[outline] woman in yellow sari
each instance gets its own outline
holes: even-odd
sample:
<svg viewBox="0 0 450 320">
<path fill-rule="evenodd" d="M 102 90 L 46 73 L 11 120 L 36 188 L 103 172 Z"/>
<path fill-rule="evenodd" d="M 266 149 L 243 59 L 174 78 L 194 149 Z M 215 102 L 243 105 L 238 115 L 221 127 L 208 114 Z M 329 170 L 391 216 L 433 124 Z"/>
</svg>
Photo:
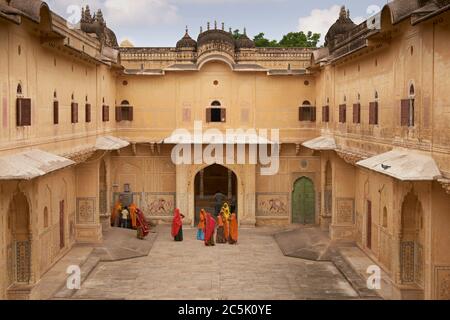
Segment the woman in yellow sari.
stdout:
<svg viewBox="0 0 450 320">
<path fill-rule="evenodd" d="M 111 226 L 115 227 L 119 227 L 120 213 L 122 210 L 122 205 L 119 199 L 115 204 L 112 209 L 111 216 Z"/>
<path fill-rule="evenodd" d="M 225 241 L 228 241 L 229 237 L 229 227 L 230 211 L 228 203 L 225 203 L 222 208 L 221 212 L 222 212 L 223 225 L 224 231 L 224 237 Z"/>
</svg>

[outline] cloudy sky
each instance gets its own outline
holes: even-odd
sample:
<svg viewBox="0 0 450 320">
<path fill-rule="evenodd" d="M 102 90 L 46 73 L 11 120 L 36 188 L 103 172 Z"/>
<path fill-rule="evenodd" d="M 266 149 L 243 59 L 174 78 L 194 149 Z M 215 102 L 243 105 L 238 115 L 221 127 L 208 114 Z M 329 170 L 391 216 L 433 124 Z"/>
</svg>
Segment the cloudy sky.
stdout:
<svg viewBox="0 0 450 320">
<path fill-rule="evenodd" d="M 46 0 L 52 10 L 69 20 L 77 16 L 77 7 L 89 4 L 92 11 L 101 8 L 107 21 L 108 26 L 114 30 L 119 40 L 129 39 L 135 46 L 158 46 L 162 47 L 173 46 L 184 34 L 184 30 L 187 25 L 193 38 L 197 37 L 201 25 L 205 28 L 208 21 L 213 25 L 214 19 L 218 21 L 219 27 L 223 21 L 226 28 L 240 29 L 247 28 L 247 32 L 251 37 L 263 31 L 269 39 L 281 39 L 282 35 L 292 31 L 311 31 L 320 33 L 324 36 L 330 25 L 337 19 L 340 5 L 345 3 L 350 11 L 352 19 L 357 23 L 364 21 L 379 8 L 386 4 L 388 0 L 342 0 L 341 4 L 335 0 L 223 0 Z"/>
</svg>

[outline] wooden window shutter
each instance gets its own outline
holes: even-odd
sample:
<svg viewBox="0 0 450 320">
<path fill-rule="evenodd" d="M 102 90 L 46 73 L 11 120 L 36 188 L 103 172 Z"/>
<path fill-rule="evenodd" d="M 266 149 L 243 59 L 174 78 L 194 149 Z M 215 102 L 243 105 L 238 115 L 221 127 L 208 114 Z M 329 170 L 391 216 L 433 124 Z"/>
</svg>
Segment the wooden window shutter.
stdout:
<svg viewBox="0 0 450 320">
<path fill-rule="evenodd" d="M 54 101 L 53 106 L 53 123 L 56 124 L 54 125 L 59 124 L 59 103 L 58 101 Z"/>
<path fill-rule="evenodd" d="M 115 117 L 117 122 L 121 122 L 123 120 L 122 115 L 122 111 L 123 111 L 122 107 L 116 107 Z"/>
<path fill-rule="evenodd" d="M 71 106 L 71 121 L 73 124 L 78 123 L 78 104 L 76 103 L 72 103 Z"/>
<path fill-rule="evenodd" d="M 311 107 L 311 120 L 312 122 L 316 122 L 316 114 L 317 110 L 316 107 Z"/>
<path fill-rule="evenodd" d="M 227 109 L 223 108 L 221 110 L 221 122 L 226 122 L 226 110 Z"/>
<path fill-rule="evenodd" d="M 325 122 L 329 122 L 329 106 L 324 106 L 322 109 L 322 121 Z"/>
<path fill-rule="evenodd" d="M 344 104 L 339 106 L 339 122 L 342 123 L 346 123 L 346 105 Z"/>
<path fill-rule="evenodd" d="M 19 98 L 18 98 L 16 102 L 16 122 L 17 126 L 31 126 L 31 99 Z"/>
<path fill-rule="evenodd" d="M 410 124 L 410 106 L 411 100 L 409 99 L 403 99 L 405 100 L 401 100 L 401 126 L 409 126 Z"/>
<path fill-rule="evenodd" d="M 358 124 L 361 122 L 360 113 L 361 109 L 361 105 L 358 103 L 353 105 L 353 123 Z"/>
<path fill-rule="evenodd" d="M 87 123 L 90 123 L 91 121 L 91 104 L 86 104 L 85 107 L 85 119 Z"/>
<path fill-rule="evenodd" d="M 369 108 L 369 124 L 373 125 L 377 125 L 378 123 L 378 102 L 371 102 Z"/>
<path fill-rule="evenodd" d="M 209 123 L 211 122 L 211 108 L 207 108 L 206 111 L 206 122 Z"/>
<path fill-rule="evenodd" d="M 303 107 L 299 107 L 299 121 L 304 121 Z"/>
<path fill-rule="evenodd" d="M 134 116 L 133 107 L 129 107 L 129 119 L 127 120 L 132 121 L 134 120 Z"/>
<path fill-rule="evenodd" d="M 105 105 L 103 105 L 102 110 L 102 116 L 103 122 L 108 122 L 109 120 L 109 106 Z"/>
</svg>

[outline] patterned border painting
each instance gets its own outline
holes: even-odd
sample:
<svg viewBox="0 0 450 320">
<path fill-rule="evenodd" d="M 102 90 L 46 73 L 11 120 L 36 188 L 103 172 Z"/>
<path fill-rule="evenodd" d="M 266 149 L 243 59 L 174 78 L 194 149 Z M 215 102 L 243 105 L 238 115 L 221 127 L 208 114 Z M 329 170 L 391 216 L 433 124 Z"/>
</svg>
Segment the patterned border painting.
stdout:
<svg viewBox="0 0 450 320">
<path fill-rule="evenodd" d="M 151 216 L 172 216 L 175 208 L 176 202 L 176 193 L 144 193 L 144 197 L 141 205 L 145 213 Z"/>
<path fill-rule="evenodd" d="M 95 214 L 96 210 L 95 203 L 95 198 L 77 198 L 77 224 L 93 224 L 95 221 Z"/>
<path fill-rule="evenodd" d="M 439 266 L 435 267 L 435 298 L 439 300 L 450 300 L 450 266 Z"/>
<path fill-rule="evenodd" d="M 353 225 L 355 222 L 355 200 L 352 198 L 337 198 L 336 201 L 336 212 L 337 224 L 342 225 Z"/>
<path fill-rule="evenodd" d="M 257 215 L 260 216 L 274 216 L 287 217 L 289 214 L 289 193 L 279 193 L 271 194 L 261 193 L 256 195 L 256 199 Z"/>
</svg>

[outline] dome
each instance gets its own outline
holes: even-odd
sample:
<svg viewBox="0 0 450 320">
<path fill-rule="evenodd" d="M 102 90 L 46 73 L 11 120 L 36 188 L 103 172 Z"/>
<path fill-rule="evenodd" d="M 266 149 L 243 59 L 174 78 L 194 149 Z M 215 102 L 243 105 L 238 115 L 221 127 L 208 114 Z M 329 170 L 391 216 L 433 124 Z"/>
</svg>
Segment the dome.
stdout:
<svg viewBox="0 0 450 320">
<path fill-rule="evenodd" d="M 192 49 L 196 49 L 197 45 L 197 42 L 190 37 L 188 33 L 188 31 L 186 28 L 186 32 L 183 38 L 177 42 L 176 47 L 178 49 L 186 49 L 184 48 Z"/>
<path fill-rule="evenodd" d="M 206 44 L 211 43 L 224 43 L 228 44 L 234 48 L 235 46 L 235 41 L 232 34 L 229 32 L 223 30 L 217 29 L 212 29 L 201 33 L 198 37 L 198 45 L 199 47 Z"/>
<path fill-rule="evenodd" d="M 236 48 L 241 49 L 246 49 L 255 48 L 255 43 L 247 36 L 246 31 L 244 28 L 244 34 L 239 37 L 240 38 L 236 40 Z"/>
<path fill-rule="evenodd" d="M 130 40 L 126 39 L 124 40 L 120 43 L 120 47 L 128 48 L 133 47 L 134 47 L 133 43 Z"/>
<path fill-rule="evenodd" d="M 356 27 L 356 24 L 350 19 L 348 10 L 347 12 L 344 5 L 341 9 L 340 15 L 338 20 L 333 24 L 326 35 L 325 40 L 325 46 L 327 46 L 332 43 L 335 39 L 336 37 L 344 35 L 351 30 Z"/>
</svg>

